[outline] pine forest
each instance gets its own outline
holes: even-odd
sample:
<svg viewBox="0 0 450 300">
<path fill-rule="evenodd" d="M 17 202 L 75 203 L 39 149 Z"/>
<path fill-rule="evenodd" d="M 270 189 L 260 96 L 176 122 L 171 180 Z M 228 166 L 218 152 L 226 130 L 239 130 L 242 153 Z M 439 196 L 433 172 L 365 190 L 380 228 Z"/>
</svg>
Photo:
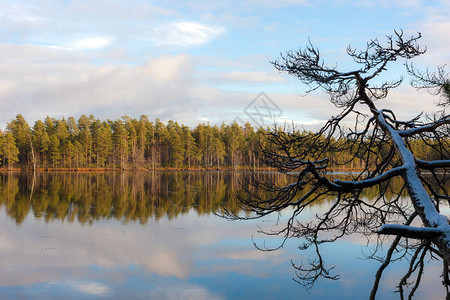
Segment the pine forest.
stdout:
<svg viewBox="0 0 450 300">
<path fill-rule="evenodd" d="M 274 132 L 269 128 L 253 128 L 250 123 L 241 126 L 237 123 L 217 125 L 198 124 L 194 129 L 170 120 L 165 124 L 158 119 L 153 122 L 144 114 L 138 119 L 126 116 L 114 121 L 109 120 L 103 121 L 91 116 L 82 115 L 77 121 L 74 117 L 55 119 L 47 116 L 43 121 L 39 120 L 31 127 L 20 113 L 7 126 L 5 131 L 0 133 L 0 168 L 4 170 L 18 169 L 27 170 L 152 170 L 170 169 L 185 170 L 246 170 L 267 169 L 266 164 L 258 159 L 257 154 L 267 141 L 267 135 Z M 363 169 L 362 160 L 358 156 L 358 149 L 348 149 L 334 156 L 335 160 L 331 163 L 342 165 L 343 170 Z M 411 149 L 420 159 L 433 159 L 433 147 L 424 147 L 433 144 L 432 140 L 416 140 L 409 143 Z M 341 138 L 335 141 L 340 144 L 345 143 L 345 139 Z M 314 134 L 310 132 L 294 132 L 293 134 Z M 380 152 L 384 149 L 373 149 Z M 324 157 L 330 154 L 324 152 Z M 283 130 L 277 129 L 284 134 Z M 346 147 L 335 147 L 341 149 Z"/>
</svg>

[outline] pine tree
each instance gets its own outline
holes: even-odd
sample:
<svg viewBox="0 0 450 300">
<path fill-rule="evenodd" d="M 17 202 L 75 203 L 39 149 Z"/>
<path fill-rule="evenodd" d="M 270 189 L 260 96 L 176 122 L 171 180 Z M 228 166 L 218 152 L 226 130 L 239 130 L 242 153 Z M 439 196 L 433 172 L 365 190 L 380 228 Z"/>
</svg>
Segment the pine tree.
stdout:
<svg viewBox="0 0 450 300">
<path fill-rule="evenodd" d="M 217 167 L 218 170 L 223 163 L 224 159 L 224 158 L 226 154 L 225 147 L 223 142 L 218 135 L 213 137 L 212 146 L 212 150 Z"/>
<path fill-rule="evenodd" d="M 38 165 L 47 165 L 47 161 L 49 141 L 49 137 L 44 123 L 40 120 L 37 120 L 33 128 L 32 135 L 33 146 L 36 150 L 36 154 L 37 160 Z"/>
<path fill-rule="evenodd" d="M 152 169 L 155 169 L 156 159 L 156 149 L 155 145 L 156 137 L 156 130 L 153 122 L 148 122 L 150 123 L 146 123 L 147 131 L 147 143 L 146 158 L 150 160 Z"/>
<path fill-rule="evenodd" d="M 243 133 L 241 127 L 235 121 L 231 126 L 227 126 L 225 134 L 226 148 L 227 155 L 229 162 L 230 166 L 234 169 L 240 164 L 241 154 L 240 148 L 241 149 L 244 142 Z"/>
<path fill-rule="evenodd" d="M 61 157 L 60 146 L 60 142 L 56 135 L 52 135 L 50 138 L 49 145 L 49 157 L 52 164 L 53 168 L 58 167 L 60 162 Z"/>
<path fill-rule="evenodd" d="M 184 147 L 184 165 L 189 167 L 187 168 L 191 169 L 191 164 L 193 164 L 196 160 L 195 156 L 197 151 L 196 146 L 195 140 L 192 135 L 189 127 L 183 125 L 182 128 L 182 139 Z"/>
<path fill-rule="evenodd" d="M 135 162 L 137 158 L 137 133 L 134 124 L 136 120 L 133 121 L 130 117 L 126 116 L 125 116 L 123 117 L 122 117 L 125 128 L 125 129 L 127 133 L 128 143 L 127 141 L 128 147 L 127 152 L 128 152 L 127 156 L 128 156 L 131 162 Z"/>
<path fill-rule="evenodd" d="M 149 149 L 149 142 L 148 135 L 149 127 L 150 123 L 148 119 L 148 116 L 144 115 L 141 115 L 139 121 L 136 121 L 134 125 L 136 129 L 137 135 L 137 148 L 135 161 L 138 167 L 142 168 L 145 164 L 145 160 L 147 149 Z"/>
<path fill-rule="evenodd" d="M 121 120 L 118 120 L 113 123 L 113 138 L 114 156 L 114 160 L 116 161 L 118 160 L 120 164 L 120 168 L 125 169 L 126 167 L 126 163 L 128 159 L 128 139 L 126 130 Z"/>
<path fill-rule="evenodd" d="M 4 140 L 5 136 L 4 138 L 4 134 L 0 129 L 0 165 L 3 166 L 4 166 L 3 151 Z"/>
<path fill-rule="evenodd" d="M 61 166 L 64 167 L 66 166 L 66 160 L 70 160 L 71 158 L 66 156 L 69 156 L 69 147 L 72 145 L 68 143 L 69 133 L 68 126 L 64 118 L 61 120 L 56 121 L 55 131 L 54 134 L 58 140 L 59 142 L 61 161 Z"/>
<path fill-rule="evenodd" d="M 104 121 L 99 128 L 95 130 L 93 141 L 93 147 L 96 159 L 97 167 L 105 167 L 109 158 L 111 154 L 112 146 L 112 140 L 111 129 L 109 125 Z"/>
<path fill-rule="evenodd" d="M 45 119 L 44 124 L 45 122 L 45 128 L 49 136 L 53 135 L 55 131 L 56 127 L 56 120 L 47 116 Z"/>
<path fill-rule="evenodd" d="M 74 117 L 69 117 L 67 121 L 68 129 L 69 133 L 72 138 L 76 137 L 79 133 L 79 129 L 76 122 Z"/>
<path fill-rule="evenodd" d="M 12 122 L 7 125 L 7 127 L 14 137 L 16 142 L 16 145 L 19 151 L 18 158 L 21 165 L 26 166 L 30 161 L 29 156 L 31 157 L 34 152 L 32 154 L 32 150 L 31 146 L 32 142 L 31 137 L 31 131 L 29 126 L 22 115 L 18 114 Z M 33 158 L 31 162 L 34 162 Z"/>
<path fill-rule="evenodd" d="M 62 152 L 64 163 L 64 167 L 73 167 L 73 163 L 75 155 L 75 147 L 70 139 L 66 139 L 62 141 L 62 146 L 61 144 L 60 148 Z"/>
<path fill-rule="evenodd" d="M 169 165 L 176 167 L 181 167 L 184 157 L 184 152 L 185 150 L 181 136 L 181 129 L 178 123 L 174 122 L 170 120 L 168 123 L 167 127 L 169 142 Z"/>
<path fill-rule="evenodd" d="M 82 146 L 82 152 L 81 154 L 84 158 L 83 163 L 84 167 L 89 167 L 91 162 L 92 148 L 92 137 L 89 128 L 83 128 L 80 132 L 78 136 L 78 140 L 79 142 Z"/>
<path fill-rule="evenodd" d="M 193 133 L 197 147 L 196 158 L 201 166 L 204 162 L 204 157 L 206 156 L 207 148 L 207 141 L 204 124 L 198 124 Z"/>
<path fill-rule="evenodd" d="M 83 152 L 83 145 L 77 140 L 75 140 L 73 144 L 73 162 L 76 168 L 80 168 L 83 164 L 84 160 Z"/>
<path fill-rule="evenodd" d="M 244 126 L 244 130 L 243 135 L 244 135 L 245 143 L 244 147 L 240 146 L 242 147 L 245 154 L 245 164 L 249 166 L 252 166 L 254 170 L 256 166 L 256 162 L 255 153 L 258 149 L 257 148 L 258 143 L 257 136 L 253 128 L 250 123 L 247 122 Z"/>
<path fill-rule="evenodd" d="M 156 161 L 157 165 L 161 166 L 165 166 L 167 164 L 168 160 L 168 152 L 169 134 L 166 125 L 162 123 L 159 119 L 156 119 L 155 126 L 155 141 L 156 157 Z"/>
<path fill-rule="evenodd" d="M 18 156 L 19 154 L 19 150 L 17 146 L 16 147 L 16 142 L 14 136 L 9 130 L 5 135 L 3 139 L 2 152 L 4 159 L 9 169 L 17 162 L 19 161 Z"/>
</svg>

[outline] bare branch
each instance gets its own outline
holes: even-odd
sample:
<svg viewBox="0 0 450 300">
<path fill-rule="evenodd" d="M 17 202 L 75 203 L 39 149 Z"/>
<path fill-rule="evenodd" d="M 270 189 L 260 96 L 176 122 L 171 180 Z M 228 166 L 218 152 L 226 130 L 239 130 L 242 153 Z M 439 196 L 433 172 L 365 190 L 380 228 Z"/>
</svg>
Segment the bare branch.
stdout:
<svg viewBox="0 0 450 300">
<path fill-rule="evenodd" d="M 328 94 L 330 100 L 339 110 L 336 115 L 331 117 L 317 133 L 275 131 L 269 134 L 269 142 L 261 148 L 266 163 L 283 173 L 288 174 L 292 181 L 278 184 L 261 181 L 256 178 L 252 182 L 253 187 L 246 195 L 239 198 L 243 208 L 252 213 L 249 218 L 263 216 L 289 207 L 294 208 L 285 228 L 269 233 L 289 237 L 303 237 L 306 241 L 302 248 L 315 247 L 316 259 L 310 261 L 309 267 L 301 265 L 296 268 L 299 281 L 311 286 L 320 277 L 335 279 L 324 265 L 319 249 L 320 244 L 333 242 L 345 235 L 357 232 L 369 234 L 397 235 L 379 271 L 372 292 L 374 297 L 382 271 L 391 261 L 392 253 L 401 246 L 407 251 L 412 248 L 415 252 L 412 258 L 410 268 L 400 282 L 399 287 L 401 298 L 406 281 L 416 272 L 417 280 L 410 294 L 411 298 L 417 288 L 425 265 L 423 261 L 425 253 L 438 253 L 446 265 L 450 264 L 450 230 L 449 219 L 440 213 L 440 206 L 450 203 L 449 193 L 446 184 L 450 167 L 450 117 L 443 112 L 438 112 L 431 118 L 418 113 L 408 120 L 398 120 L 396 114 L 390 109 L 379 109 L 377 100 L 387 98 L 389 91 L 401 85 L 402 78 L 389 82 L 373 85 L 373 80 L 386 71 L 392 62 L 404 60 L 408 72 L 414 79 L 412 84 L 417 88 L 424 88 L 448 98 L 439 104 L 443 106 L 450 104 L 450 82 L 442 66 L 436 73 L 419 71 L 411 65 L 410 60 L 425 53 L 426 49 L 418 46 L 421 33 L 407 37 L 403 31 L 396 31 L 382 44 L 376 39 L 370 40 L 362 51 L 349 46 L 346 51 L 356 64 L 355 68 L 345 71 L 339 70 L 337 64 L 326 64 L 319 51 L 311 42 L 303 49 L 287 52 L 272 63 L 277 70 L 294 75 L 312 91 L 321 90 Z M 308 207 L 327 198 L 332 201 L 328 209 L 309 222 L 297 221 L 298 216 Z M 335 172 L 349 167 L 355 173 L 347 174 L 347 178 L 336 178 Z M 410 227 L 410 222 L 417 214 L 424 227 Z M 399 245 L 402 237 L 418 239 L 422 242 L 405 240 L 405 244 Z M 417 145 L 430 150 L 424 156 Z M 372 200 L 367 200 L 366 193 L 373 193 Z M 392 182 L 398 183 L 397 187 L 393 188 Z"/>
<path fill-rule="evenodd" d="M 437 228 L 423 227 L 416 227 L 401 225 L 391 224 L 387 224 L 382 226 L 378 233 L 388 235 L 395 235 L 408 238 L 418 239 L 431 240 L 443 235 L 444 233 L 441 229 Z"/>
<path fill-rule="evenodd" d="M 419 168 L 427 170 L 432 170 L 444 168 L 450 168 L 450 160 L 444 160 L 426 161 L 418 159 L 415 159 L 418 169 Z"/>
<path fill-rule="evenodd" d="M 441 126 L 450 124 L 450 115 L 448 115 L 432 123 L 417 127 L 404 130 L 399 132 L 400 136 L 405 137 L 410 137 L 414 135 L 426 132 L 431 132 Z"/>
</svg>

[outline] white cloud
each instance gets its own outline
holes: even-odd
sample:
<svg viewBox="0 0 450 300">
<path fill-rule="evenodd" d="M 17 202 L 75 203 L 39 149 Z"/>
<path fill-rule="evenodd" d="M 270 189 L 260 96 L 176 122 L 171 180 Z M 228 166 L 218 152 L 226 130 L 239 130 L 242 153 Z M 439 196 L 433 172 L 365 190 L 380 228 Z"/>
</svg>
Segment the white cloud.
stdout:
<svg viewBox="0 0 450 300">
<path fill-rule="evenodd" d="M 431 5 L 428 3 L 424 3 L 421 7 L 423 17 L 419 20 L 408 25 L 408 32 L 411 34 L 421 33 L 423 37 L 419 40 L 420 46 L 427 46 L 427 52 L 418 59 L 418 61 L 423 62 L 428 66 L 441 65 L 448 63 L 450 59 L 450 47 L 448 42 L 450 39 L 450 23 L 448 16 L 450 13 L 450 2 L 441 0 L 439 4 Z"/>
<path fill-rule="evenodd" d="M 12 4 L 8 5 L 2 4 L 2 7 L 0 11 L 0 19 L 15 23 L 23 23 L 36 24 L 45 20 L 39 16 L 36 11 L 38 11 L 34 7 L 30 5 Z"/>
<path fill-rule="evenodd" d="M 109 37 L 92 37 L 94 38 L 89 38 L 83 39 L 70 43 L 66 45 L 58 46 L 49 46 L 49 48 L 58 49 L 60 49 L 72 51 L 85 50 L 95 50 L 103 48 L 111 44 L 113 39 Z"/>
<path fill-rule="evenodd" d="M 365 0 L 363 1 L 356 1 L 356 4 L 366 8 L 375 9 L 381 7 L 385 8 L 389 8 L 396 7 L 394 8 L 413 9 L 419 9 L 423 6 L 423 1 L 421 0 Z"/>
<path fill-rule="evenodd" d="M 157 247 L 152 256 L 144 264 L 147 269 L 152 271 L 160 275 L 167 276 L 175 276 L 179 278 L 186 278 L 190 276 L 189 272 L 191 267 L 190 261 L 186 261 L 180 258 L 177 252 L 170 250 L 164 247 Z"/>
<path fill-rule="evenodd" d="M 71 45 L 72 48 L 76 50 L 78 49 L 82 50 L 83 49 L 97 49 L 102 48 L 110 44 L 111 44 L 112 39 L 107 37 L 96 37 L 94 38 L 90 38 L 77 41 Z"/>
<path fill-rule="evenodd" d="M 194 58 L 187 54 L 167 55 L 148 59 L 145 63 L 134 65 L 121 64 L 113 65 L 93 65 L 88 63 L 84 51 L 58 51 L 47 47 L 0 45 L 0 54 L 2 66 L 0 78 L 6 78 L 0 81 L 0 104 L 3 108 L 0 114 L 0 124 L 2 128 L 17 114 L 23 114 L 31 126 L 37 120 L 49 115 L 57 118 L 72 116 L 77 117 L 82 114 L 92 114 L 101 119 L 117 119 L 126 114 L 133 117 L 143 114 L 149 115 L 150 119 L 159 118 L 164 122 L 171 119 L 190 126 L 195 126 L 202 121 L 216 123 L 229 123 L 239 117 L 246 122 L 245 108 L 261 91 L 265 91 L 283 112 L 278 121 L 294 121 L 315 129 L 338 110 L 330 104 L 325 94 L 321 93 L 300 97 L 297 93 L 297 82 L 288 82 L 291 86 L 292 94 L 277 93 L 269 89 L 286 79 L 280 75 L 264 71 L 231 71 L 221 74 L 216 72 L 204 81 L 200 81 L 198 65 L 199 57 Z M 398 90 L 388 97 L 393 100 L 380 103 L 380 107 L 390 106 L 402 117 L 410 118 L 422 110 L 431 111 L 434 107 L 433 101 L 422 101 L 430 95 L 424 95 L 411 90 L 405 91 Z M 243 92 L 240 83 L 244 83 L 245 88 L 253 85 L 254 91 Z M 217 87 L 221 85 L 233 85 L 236 89 L 224 90 Z"/>
<path fill-rule="evenodd" d="M 195 46 L 203 44 L 208 42 L 215 38 L 221 34 L 226 30 L 219 27 L 212 27 L 204 25 L 199 23 L 193 22 L 176 22 L 165 26 L 160 27 L 153 32 L 152 40 L 159 45 L 181 46 L 184 47 Z"/>
<path fill-rule="evenodd" d="M 215 123 L 232 122 L 254 98 L 257 93 L 236 92 L 226 91 L 206 85 L 197 79 L 196 60 L 185 54 L 163 56 L 149 59 L 144 64 L 130 65 L 125 64 L 109 65 L 90 65 L 82 51 L 59 51 L 48 47 L 0 45 L 0 56 L 3 67 L 0 71 L 0 78 L 9 78 L 0 82 L 0 105 L 4 108 L 0 113 L 0 120 L 2 128 L 17 114 L 23 114 L 31 126 L 37 120 L 49 115 L 58 118 L 72 116 L 77 117 L 82 114 L 92 114 L 101 119 L 116 119 L 126 114 L 133 117 L 146 114 L 153 118 L 159 118 L 165 122 L 170 119 L 195 127 L 201 120 Z M 255 72 L 253 80 L 279 80 L 266 74 Z M 242 76 L 249 74 L 244 72 Z M 222 82 L 228 82 L 222 78 Z"/>
<path fill-rule="evenodd" d="M 243 251 L 236 251 L 228 249 L 225 248 L 224 250 L 220 251 L 219 250 L 217 256 L 222 257 L 227 259 L 238 260 L 264 260 L 269 258 L 273 258 L 275 256 L 280 256 L 284 255 L 283 250 L 281 250 L 277 253 L 275 254 L 268 252 L 262 251 L 255 248 L 256 249 L 251 249 Z"/>
<path fill-rule="evenodd" d="M 422 32 L 423 37 L 421 43 L 427 47 L 427 51 L 420 60 L 425 62 L 429 65 L 433 66 L 446 64 L 450 59 L 450 46 L 448 42 L 450 39 L 450 22 L 446 20 L 440 20 L 436 18 L 419 25 L 418 30 Z"/>
<path fill-rule="evenodd" d="M 276 8 L 288 6 L 306 6 L 311 5 L 312 1 L 308 0 L 279 0 L 275 1 L 267 0 L 249 0 L 241 2 L 243 6 L 244 5 L 248 7 L 256 7 L 260 6 L 267 8 Z"/>
<path fill-rule="evenodd" d="M 213 79 L 222 81 L 226 81 L 245 84 L 252 83 L 278 83 L 287 81 L 283 77 L 272 74 L 265 72 L 238 71 L 231 71 L 233 72 L 228 72 L 214 76 Z"/>
<path fill-rule="evenodd" d="M 166 56 L 150 59 L 143 65 L 91 65 L 78 56 L 78 52 L 62 53 L 58 51 L 44 47 L 26 46 L 0 47 L 1 60 L 4 67 L 0 72 L 1 78 L 9 78 L 2 81 L 0 87 L 0 105 L 5 108 L 0 113 L 0 121 L 9 122 L 16 114 L 21 113 L 25 116 L 31 124 L 47 115 L 58 117 L 70 115 L 88 114 L 92 113 L 100 118 L 118 118 L 125 114 L 138 116 L 145 113 L 153 117 L 159 117 L 163 119 L 177 112 L 190 110 L 182 107 L 190 102 L 192 95 L 189 90 L 196 85 L 192 80 L 192 70 L 189 56 L 185 55 Z M 14 53 L 20 53 L 20 57 L 15 57 Z M 50 64 L 46 62 L 53 59 Z"/>
<path fill-rule="evenodd" d="M 192 284 L 181 284 L 177 283 L 176 285 L 165 286 L 163 287 L 159 287 L 155 290 L 150 292 L 147 296 L 151 299 L 165 299 L 169 300 L 186 299 L 209 300 L 219 300 L 224 298 L 215 294 L 204 287 Z"/>
<path fill-rule="evenodd" d="M 65 281 L 61 282 L 56 282 L 52 283 L 55 284 L 59 285 L 60 284 L 68 287 L 80 293 L 92 296 L 106 296 L 110 294 L 111 294 L 110 289 L 106 285 L 95 282 L 72 281 L 71 281 Z"/>
</svg>

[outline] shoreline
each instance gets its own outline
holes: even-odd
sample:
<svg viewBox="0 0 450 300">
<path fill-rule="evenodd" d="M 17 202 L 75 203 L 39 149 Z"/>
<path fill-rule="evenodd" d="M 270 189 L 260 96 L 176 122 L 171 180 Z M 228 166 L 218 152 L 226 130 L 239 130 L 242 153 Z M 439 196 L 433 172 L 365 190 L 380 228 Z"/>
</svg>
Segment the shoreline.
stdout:
<svg viewBox="0 0 450 300">
<path fill-rule="evenodd" d="M 234 168 L 169 168 L 171 167 L 166 168 L 164 167 L 151 169 L 143 168 L 130 168 L 126 169 L 116 168 L 99 168 L 94 167 L 90 168 L 39 168 L 35 170 L 31 169 L 17 168 L 0 168 L 0 173 L 5 173 L 12 172 L 16 173 L 20 172 L 27 173 L 33 172 L 42 173 L 65 172 L 85 173 L 108 172 L 238 172 L 261 172 L 280 173 L 276 169 L 267 167 L 265 168 L 250 168 L 244 167 L 238 168 L 232 169 Z M 329 173 L 330 174 L 337 174 L 341 173 L 345 174 L 352 173 L 360 173 L 364 171 L 356 169 L 339 169 Z M 297 172 L 290 172 L 286 174 L 294 174 Z"/>
</svg>

